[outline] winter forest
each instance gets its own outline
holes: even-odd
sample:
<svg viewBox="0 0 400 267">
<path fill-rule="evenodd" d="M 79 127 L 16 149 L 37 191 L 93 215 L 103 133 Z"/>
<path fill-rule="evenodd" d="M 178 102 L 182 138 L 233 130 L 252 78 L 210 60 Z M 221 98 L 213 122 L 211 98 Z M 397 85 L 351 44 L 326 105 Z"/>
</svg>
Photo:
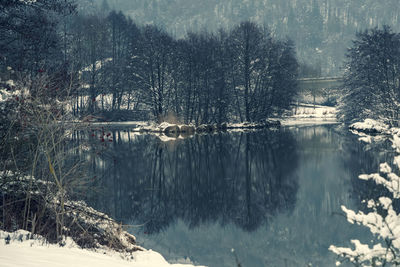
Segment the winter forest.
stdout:
<svg viewBox="0 0 400 267">
<path fill-rule="evenodd" d="M 397 0 L 373 1 L 347 0 L 53 0 L 4 0 L 0 4 L 0 266 L 35 266 L 47 259 L 45 266 L 191 266 L 242 267 L 247 266 L 396 266 L 400 264 L 400 189 L 400 6 Z"/>
</svg>

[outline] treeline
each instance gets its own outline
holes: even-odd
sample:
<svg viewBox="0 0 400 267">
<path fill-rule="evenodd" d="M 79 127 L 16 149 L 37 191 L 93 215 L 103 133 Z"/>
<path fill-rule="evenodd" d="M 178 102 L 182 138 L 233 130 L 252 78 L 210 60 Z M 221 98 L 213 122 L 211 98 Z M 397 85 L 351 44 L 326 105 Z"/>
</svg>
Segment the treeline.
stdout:
<svg viewBox="0 0 400 267">
<path fill-rule="evenodd" d="M 381 28 L 375 28 L 358 33 L 352 47 L 348 51 L 344 87 L 345 87 L 341 110 L 341 116 L 346 121 L 354 121 L 367 118 L 371 118 L 381 120 L 393 126 L 399 126 L 400 102 L 400 33 L 394 33 L 388 25 Z"/>
<path fill-rule="evenodd" d="M 196 0 L 170 0 L 166 1 L 150 0 L 78 0 L 79 6 L 87 12 L 91 12 L 95 7 L 104 8 L 108 6 L 121 10 L 132 17 L 139 23 L 153 23 L 164 26 L 167 30 L 175 33 L 179 36 L 183 36 L 188 30 L 197 31 L 204 28 L 211 29 L 216 29 L 220 27 L 228 28 L 242 21 L 250 20 L 262 25 L 267 24 L 276 36 L 288 36 L 295 41 L 299 61 L 313 65 L 320 65 L 323 76 L 333 76 L 342 75 L 342 65 L 346 50 L 350 45 L 355 32 L 369 28 L 386 24 L 393 26 L 396 31 L 400 29 L 399 18 L 400 6 L 398 0 L 387 0 L 383 1 L 369 0 L 362 1 L 356 0 L 256 0 L 249 1 L 237 0 L 200 1 Z"/>
<path fill-rule="evenodd" d="M 1 65 L 3 76 L 8 76 L 10 69 L 19 73 L 29 73 L 32 77 L 47 75 L 50 81 L 45 87 L 43 95 L 60 99 L 68 95 L 73 96 L 71 108 L 74 115 L 100 114 L 104 116 L 114 116 L 128 110 L 132 111 L 151 112 L 151 117 L 159 121 L 172 118 L 187 123 L 219 123 L 229 121 L 258 121 L 280 113 L 289 107 L 292 97 L 296 94 L 298 65 L 296 59 L 293 42 L 274 39 L 267 29 L 251 22 L 242 22 L 229 31 L 223 30 L 213 34 L 207 32 L 190 33 L 183 39 L 175 39 L 157 26 L 139 26 L 120 12 L 89 14 L 78 14 L 73 12 L 73 6 L 60 6 L 64 1 L 55 1 L 16 2 L 1 11 L 2 24 L 0 29 L 6 38 L 0 44 L 5 50 Z M 22 26 L 23 20 L 17 21 L 20 15 L 11 20 L 10 14 L 27 14 L 32 20 L 26 29 Z"/>
</svg>

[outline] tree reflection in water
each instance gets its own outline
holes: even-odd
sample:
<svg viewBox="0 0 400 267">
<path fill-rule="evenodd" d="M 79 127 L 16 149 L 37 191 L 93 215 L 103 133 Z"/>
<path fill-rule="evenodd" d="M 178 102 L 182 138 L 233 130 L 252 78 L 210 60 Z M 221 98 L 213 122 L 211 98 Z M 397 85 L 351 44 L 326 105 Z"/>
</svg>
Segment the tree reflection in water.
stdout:
<svg viewBox="0 0 400 267">
<path fill-rule="evenodd" d="M 335 256 L 327 250 L 332 243 L 347 247 L 347 243 L 352 237 L 368 243 L 371 237 L 368 231 L 349 224 L 341 214 L 341 205 L 359 210 L 359 200 L 376 193 L 367 184 L 356 177 L 361 173 L 372 173 L 383 160 L 391 160 L 388 154 L 372 147 L 367 152 L 365 146 L 340 126 L 320 126 L 283 128 L 277 131 L 261 131 L 245 133 L 225 133 L 199 136 L 170 142 L 162 142 L 154 135 L 137 135 L 123 131 L 112 131 L 110 135 L 112 139 L 99 155 L 95 146 L 86 150 L 96 174 L 98 188 L 103 188 L 102 194 L 87 195 L 92 204 L 124 223 L 141 225 L 130 229 L 138 238 L 143 246 L 157 250 L 169 260 L 174 261 L 186 256 L 195 262 L 211 266 L 233 266 L 235 262 L 229 249 L 234 248 L 244 266 L 331 266 L 335 261 Z"/>
<path fill-rule="evenodd" d="M 294 173 L 298 163 L 295 140 L 289 131 L 261 131 L 245 133 L 221 133 L 213 135 L 197 135 L 193 137 L 164 143 L 153 135 L 135 135 L 125 131 L 113 130 L 113 143 L 93 161 L 96 176 L 100 177 L 100 187 L 104 189 L 103 194 L 92 196 L 89 202 L 119 220 L 126 222 L 142 222 L 147 233 L 155 233 L 167 228 L 173 222 L 181 218 L 191 228 L 208 223 L 218 223 L 222 225 L 233 223 L 248 231 L 256 230 L 260 226 L 267 223 L 270 218 L 279 212 L 291 212 L 295 206 L 298 180 Z"/>
</svg>

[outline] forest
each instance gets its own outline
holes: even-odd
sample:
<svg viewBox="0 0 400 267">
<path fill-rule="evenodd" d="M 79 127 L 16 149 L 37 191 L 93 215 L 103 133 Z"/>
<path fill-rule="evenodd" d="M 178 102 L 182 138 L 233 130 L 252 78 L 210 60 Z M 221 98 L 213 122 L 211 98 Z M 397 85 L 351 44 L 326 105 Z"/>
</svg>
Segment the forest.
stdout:
<svg viewBox="0 0 400 267">
<path fill-rule="evenodd" d="M 60 1 L 40 1 L 23 3 L 17 1 L 2 8 L 0 31 L 5 37 L 0 44 L 2 50 L 1 73 L 3 77 L 18 81 L 18 76 L 47 80 L 39 91 L 31 90 L 32 95 L 45 97 L 49 101 L 67 101 L 74 117 L 82 118 L 90 114 L 105 120 L 154 120 L 160 123 L 166 119 L 195 124 L 214 123 L 218 124 L 229 121 L 259 121 L 279 114 L 288 109 L 297 89 L 298 66 L 294 43 L 290 40 L 280 40 L 272 36 L 268 28 L 249 21 L 240 23 L 230 30 L 221 29 L 218 33 L 207 32 L 191 33 L 180 39 L 174 38 L 160 27 L 149 25 L 139 25 L 121 12 L 100 10 L 95 14 L 79 13 L 72 3 Z"/>
<path fill-rule="evenodd" d="M 206 29 L 216 32 L 219 28 L 231 29 L 242 21 L 249 20 L 261 25 L 268 25 L 272 34 L 280 38 L 290 38 L 295 42 L 297 55 L 300 63 L 313 68 L 313 72 L 300 70 L 300 75 L 310 77 L 321 74 L 325 76 L 340 76 L 344 73 L 343 64 L 346 51 L 354 37 L 355 32 L 385 25 L 392 26 L 394 31 L 399 31 L 399 5 L 397 0 L 376 1 L 372 0 L 256 0 L 249 1 L 235 0 L 173 0 L 169 1 L 157 0 L 79 0 L 79 8 L 84 12 L 92 13 L 97 6 L 104 9 L 109 8 L 123 11 L 139 23 L 159 25 L 175 36 L 182 37 L 188 32 L 192 31 L 197 32 Z"/>
</svg>

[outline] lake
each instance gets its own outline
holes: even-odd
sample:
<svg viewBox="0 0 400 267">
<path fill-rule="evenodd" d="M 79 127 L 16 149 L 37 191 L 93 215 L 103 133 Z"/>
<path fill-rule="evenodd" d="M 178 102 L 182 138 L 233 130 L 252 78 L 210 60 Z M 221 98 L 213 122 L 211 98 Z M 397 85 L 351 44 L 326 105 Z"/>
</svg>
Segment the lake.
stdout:
<svg viewBox="0 0 400 267">
<path fill-rule="evenodd" d="M 242 267 L 269 266 L 335 266 L 336 256 L 328 250 L 329 245 L 349 246 L 351 239 L 359 239 L 363 242 L 370 242 L 372 237 L 365 228 L 349 224 L 340 209 L 341 205 L 354 209 L 366 209 L 360 201 L 380 195 L 373 183 L 362 181 L 357 178 L 360 173 L 376 172 L 380 163 L 391 157 L 380 149 L 363 144 L 353 135 L 335 125 L 319 126 L 295 127 L 247 132 L 235 132 L 201 135 L 165 142 L 155 135 L 138 135 L 126 129 L 103 130 L 109 135 L 100 152 L 90 154 L 91 168 L 95 176 L 96 193 L 88 194 L 87 199 L 91 205 L 125 224 L 141 246 L 160 252 L 169 262 L 192 262 L 213 267 L 237 266 L 237 260 Z"/>
</svg>

